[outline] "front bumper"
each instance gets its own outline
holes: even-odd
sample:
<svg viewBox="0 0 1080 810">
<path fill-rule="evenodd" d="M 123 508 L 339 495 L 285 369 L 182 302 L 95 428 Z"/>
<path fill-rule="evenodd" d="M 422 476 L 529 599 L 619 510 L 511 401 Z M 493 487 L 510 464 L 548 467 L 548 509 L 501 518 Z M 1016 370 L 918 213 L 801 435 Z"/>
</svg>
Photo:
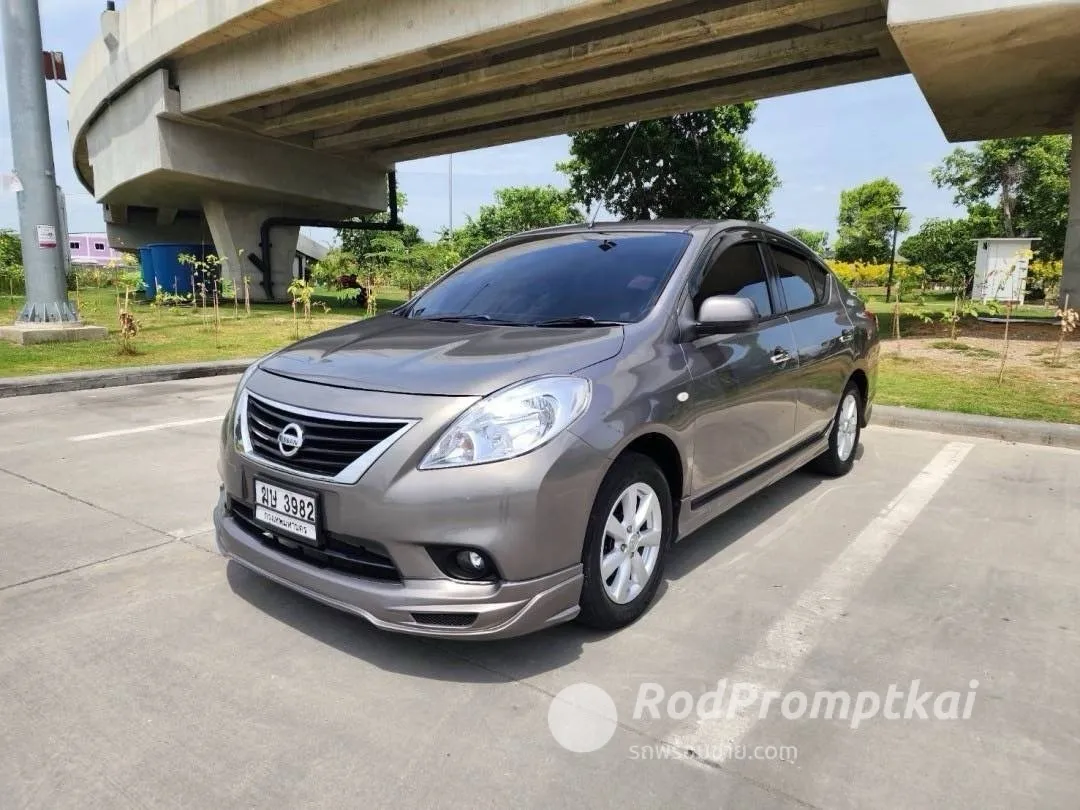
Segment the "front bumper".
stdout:
<svg viewBox="0 0 1080 810">
<path fill-rule="evenodd" d="M 418 466 L 436 437 L 476 398 L 422 396 L 338 389 L 255 373 L 246 389 L 263 399 L 323 413 L 405 418 L 416 422 L 381 453 L 355 482 L 316 479 L 272 465 L 234 442 L 226 424 L 220 467 L 224 488 L 214 519 L 221 553 L 255 571 L 311 597 L 359 615 L 382 628 L 421 635 L 462 638 L 493 638 L 520 635 L 575 617 L 582 583 L 580 556 L 592 503 L 610 460 L 568 430 L 529 454 L 493 464 L 421 471 Z M 266 534 L 253 516 L 255 479 L 317 495 L 324 546 L 316 550 Z M 490 559 L 496 575 L 492 581 L 472 582 L 454 577 L 439 562 L 444 551 L 463 548 L 480 551 Z"/>
<path fill-rule="evenodd" d="M 573 619 L 577 614 L 582 581 L 581 564 L 534 579 L 514 582 L 471 583 L 445 579 L 403 579 L 399 582 L 383 581 L 347 575 L 301 562 L 268 546 L 226 511 L 224 496 L 215 510 L 214 519 L 218 548 L 224 556 L 255 572 L 327 605 L 361 616 L 379 628 L 416 635 L 445 638 L 494 639 L 522 635 Z M 436 622 L 450 622 L 454 618 L 471 619 L 467 626 L 442 626 Z"/>
</svg>

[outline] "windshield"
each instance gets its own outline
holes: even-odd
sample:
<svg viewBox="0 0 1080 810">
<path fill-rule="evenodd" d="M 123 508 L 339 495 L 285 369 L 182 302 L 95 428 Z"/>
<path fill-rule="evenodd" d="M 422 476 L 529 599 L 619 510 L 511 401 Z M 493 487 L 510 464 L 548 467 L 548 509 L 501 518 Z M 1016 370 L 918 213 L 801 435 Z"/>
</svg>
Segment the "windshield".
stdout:
<svg viewBox="0 0 1080 810">
<path fill-rule="evenodd" d="M 471 261 L 421 295 L 408 310 L 408 318 L 469 319 L 517 324 L 566 325 L 638 321 L 646 315 L 690 241 L 689 234 L 672 232 L 586 232 L 535 239 L 491 252 Z"/>
</svg>

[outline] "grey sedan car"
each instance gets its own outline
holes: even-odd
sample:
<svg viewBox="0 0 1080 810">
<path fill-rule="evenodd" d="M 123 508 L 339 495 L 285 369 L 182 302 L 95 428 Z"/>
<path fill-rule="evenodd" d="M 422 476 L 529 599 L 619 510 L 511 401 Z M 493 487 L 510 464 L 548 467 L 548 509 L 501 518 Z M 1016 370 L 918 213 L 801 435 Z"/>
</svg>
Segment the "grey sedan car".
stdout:
<svg viewBox="0 0 1080 810">
<path fill-rule="evenodd" d="M 549 228 L 505 239 L 473 256 L 396 310 L 305 339 L 256 363 L 244 374 L 222 430 L 222 495 L 214 516 L 218 545 L 224 556 L 287 587 L 391 630 L 427 636 L 494 639 L 522 634 L 575 619 L 596 628 L 615 629 L 639 618 L 656 594 L 671 546 L 768 484 L 807 464 L 829 476 L 850 471 L 874 395 L 878 349 L 877 322 L 807 247 L 777 230 L 748 222 L 651 222 Z"/>
</svg>

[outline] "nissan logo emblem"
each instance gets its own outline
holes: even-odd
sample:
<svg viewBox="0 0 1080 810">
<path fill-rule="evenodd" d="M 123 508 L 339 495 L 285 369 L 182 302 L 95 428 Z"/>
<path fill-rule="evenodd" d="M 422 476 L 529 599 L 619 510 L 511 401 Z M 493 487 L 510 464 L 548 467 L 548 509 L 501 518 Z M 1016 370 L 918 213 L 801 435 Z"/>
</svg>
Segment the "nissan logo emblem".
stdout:
<svg viewBox="0 0 1080 810">
<path fill-rule="evenodd" d="M 285 457 L 293 457 L 301 448 L 304 441 L 304 436 L 303 429 L 297 423 L 288 423 L 279 433 L 277 442 L 280 453 Z"/>
</svg>

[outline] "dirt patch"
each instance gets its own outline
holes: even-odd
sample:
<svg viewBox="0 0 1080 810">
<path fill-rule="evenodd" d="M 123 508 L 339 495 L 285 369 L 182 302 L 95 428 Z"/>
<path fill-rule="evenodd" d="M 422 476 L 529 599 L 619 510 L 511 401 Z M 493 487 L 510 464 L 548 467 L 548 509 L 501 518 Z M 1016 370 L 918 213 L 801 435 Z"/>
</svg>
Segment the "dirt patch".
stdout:
<svg viewBox="0 0 1080 810">
<path fill-rule="evenodd" d="M 882 345 L 883 356 L 899 356 L 906 359 L 931 362 L 940 370 L 959 374 L 982 373 L 997 373 L 1000 366 L 1003 342 L 1000 336 L 982 337 L 967 333 L 961 334 L 955 341 L 949 340 L 946 332 L 944 336 L 903 338 L 898 345 L 895 340 L 884 341 Z M 1062 347 L 1060 364 L 1055 366 L 1052 362 L 1057 339 L 1036 340 L 1029 338 L 1010 340 L 1005 373 L 1020 372 L 1038 377 L 1044 380 L 1080 384 L 1080 342 L 1068 339 Z"/>
<path fill-rule="evenodd" d="M 1053 323 L 1042 323 L 1013 321 L 1009 327 L 1010 340 L 1055 343 L 1060 333 L 1060 327 Z M 968 318 L 959 323 L 956 340 L 965 341 L 969 338 L 995 338 L 1000 341 L 1004 334 L 1004 323 L 990 323 Z M 931 323 L 923 323 L 905 318 L 902 323 L 902 332 L 903 336 L 921 337 L 936 336 L 947 339 L 950 332 L 949 324 L 938 321 Z M 1080 330 L 1075 330 L 1066 336 L 1066 343 L 1080 343 Z M 891 317 L 881 321 L 883 331 L 891 334 L 892 329 Z"/>
</svg>

